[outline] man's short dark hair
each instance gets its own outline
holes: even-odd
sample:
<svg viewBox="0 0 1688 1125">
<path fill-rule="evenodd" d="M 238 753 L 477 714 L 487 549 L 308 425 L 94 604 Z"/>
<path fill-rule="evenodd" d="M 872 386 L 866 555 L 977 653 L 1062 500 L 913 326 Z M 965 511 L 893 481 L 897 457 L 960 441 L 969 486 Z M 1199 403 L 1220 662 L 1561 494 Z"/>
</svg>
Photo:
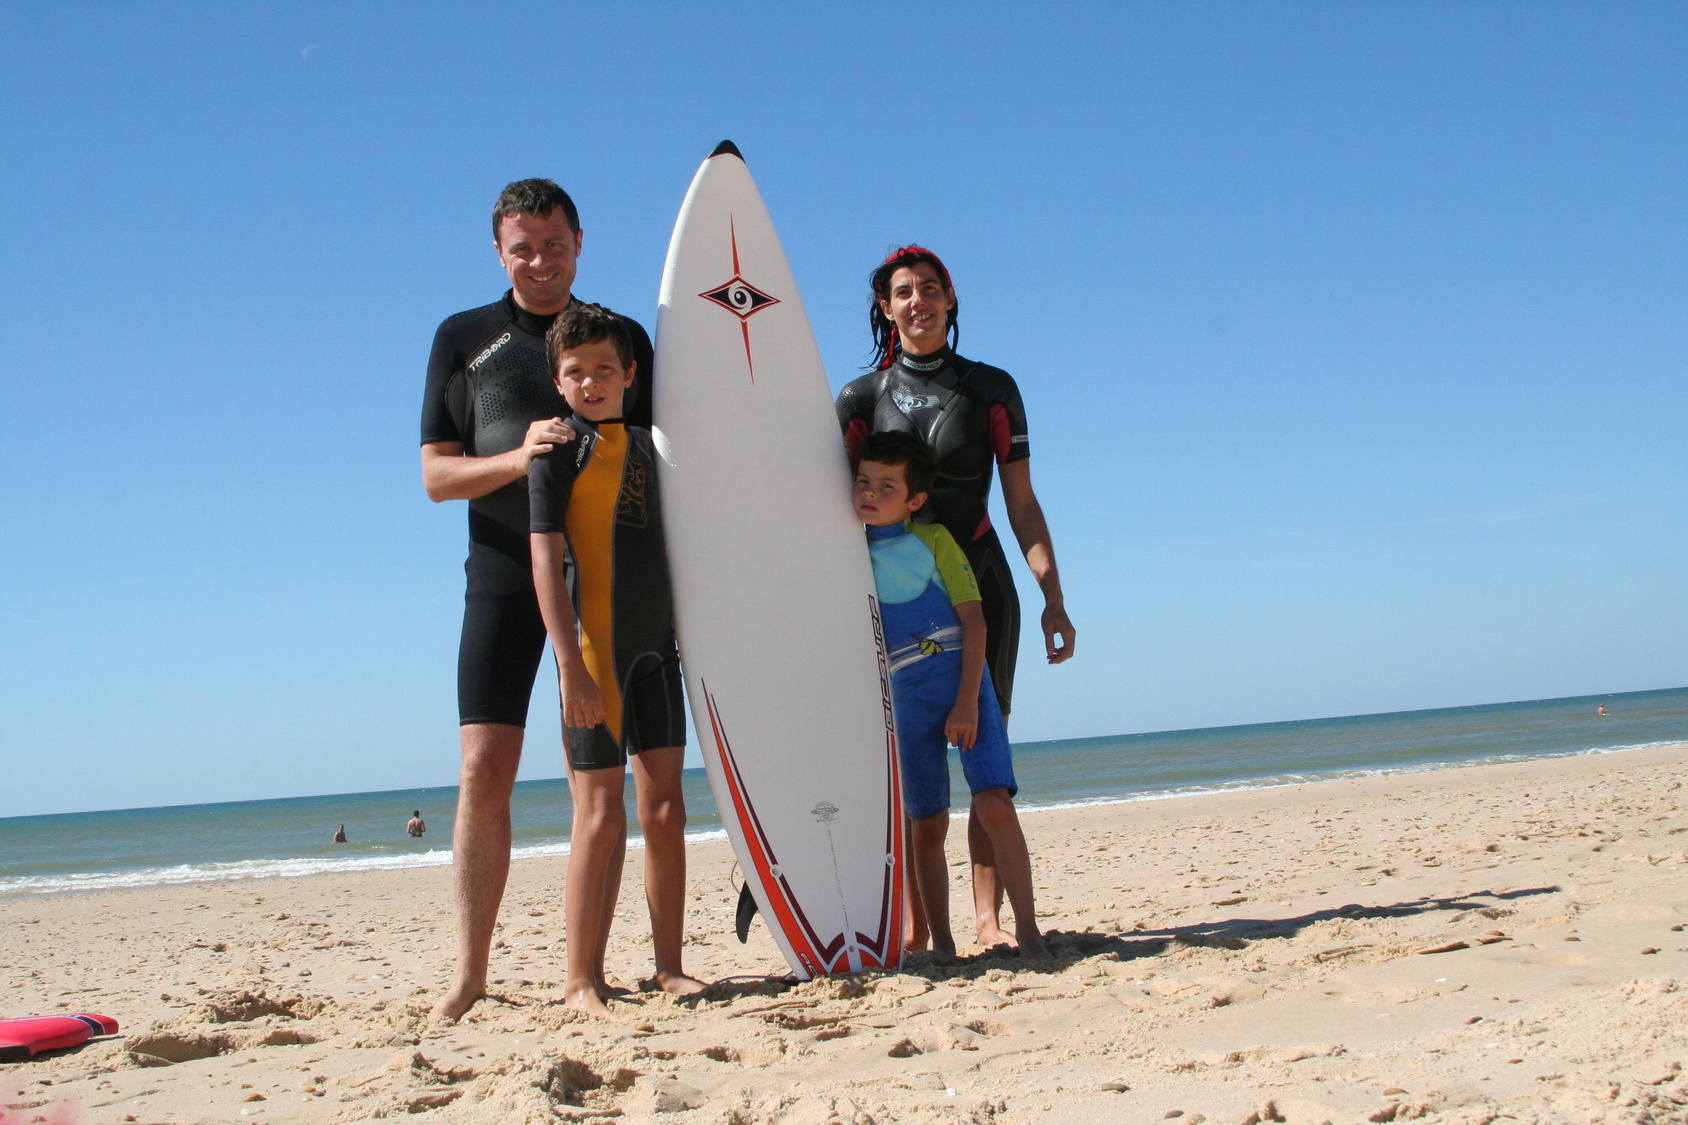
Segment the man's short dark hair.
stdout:
<svg viewBox="0 0 1688 1125">
<path fill-rule="evenodd" d="M 917 437 L 909 433 L 896 431 L 884 431 L 869 435 L 862 443 L 858 455 L 858 461 L 871 461 L 878 464 L 904 467 L 904 477 L 911 497 L 920 493 L 930 493 L 936 482 L 937 474 L 936 460 L 929 446 Z"/>
<path fill-rule="evenodd" d="M 551 179 L 531 178 L 508 183 L 498 198 L 492 213 L 492 224 L 496 243 L 500 241 L 500 226 L 503 218 L 511 215 L 528 214 L 543 218 L 549 216 L 558 207 L 562 208 L 573 231 L 579 233 L 580 227 L 577 208 L 568 194 Z"/>
<path fill-rule="evenodd" d="M 560 371 L 562 352 L 587 344 L 608 340 L 613 344 L 623 367 L 630 369 L 634 364 L 632 334 L 625 318 L 601 305 L 577 302 L 570 305 L 559 314 L 544 338 L 551 373 L 554 379 Z"/>
</svg>

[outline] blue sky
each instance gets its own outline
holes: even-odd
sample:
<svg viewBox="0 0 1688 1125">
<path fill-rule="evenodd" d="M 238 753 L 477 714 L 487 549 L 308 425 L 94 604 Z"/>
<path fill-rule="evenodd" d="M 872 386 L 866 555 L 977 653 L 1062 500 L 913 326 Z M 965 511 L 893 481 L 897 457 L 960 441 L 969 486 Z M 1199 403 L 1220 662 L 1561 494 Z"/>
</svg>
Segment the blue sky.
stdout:
<svg viewBox="0 0 1688 1125">
<path fill-rule="evenodd" d="M 890 245 L 918 239 L 946 256 L 961 296 L 961 350 L 1016 375 L 1031 413 L 1034 480 L 1050 517 L 1080 642 L 1074 662 L 1043 668 L 1030 632 L 1016 696 L 1015 738 L 1042 739 L 1676 686 L 1688 683 L 1688 379 L 1688 8 L 1674 4 L 1334 4 L 852 5 L 8 5 L 0 9 L 0 378 L 6 404 L 0 450 L 0 815 L 446 784 L 456 771 L 454 671 L 465 513 L 422 496 L 415 435 L 424 361 L 438 320 L 502 292 L 486 214 L 506 180 L 548 174 L 575 194 L 587 237 L 577 290 L 651 324 L 671 222 L 696 165 L 723 136 L 741 145 L 779 227 L 836 387 L 856 373 L 867 352 L 864 276 Z M 552 696 L 542 684 L 524 776 L 559 774 Z"/>
</svg>

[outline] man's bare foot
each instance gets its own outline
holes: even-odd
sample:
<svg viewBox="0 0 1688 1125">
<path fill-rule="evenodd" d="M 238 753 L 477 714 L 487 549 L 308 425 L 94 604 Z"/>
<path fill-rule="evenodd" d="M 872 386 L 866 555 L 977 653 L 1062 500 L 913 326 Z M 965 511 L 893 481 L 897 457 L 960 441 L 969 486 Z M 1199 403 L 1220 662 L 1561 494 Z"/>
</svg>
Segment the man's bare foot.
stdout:
<svg viewBox="0 0 1688 1125">
<path fill-rule="evenodd" d="M 989 949 L 1001 946 L 1012 948 L 1018 948 L 1018 942 L 1015 936 L 1004 928 L 998 923 L 981 922 L 977 930 L 978 942 L 982 948 Z"/>
<path fill-rule="evenodd" d="M 1021 958 L 1026 960 L 1047 961 L 1053 959 L 1052 955 L 1045 944 L 1041 933 L 1034 927 L 1018 934 L 1018 946 Z"/>
<path fill-rule="evenodd" d="M 430 1020 L 459 1020 L 479 1000 L 485 997 L 484 986 L 456 982 L 447 993 L 438 1000 L 430 1012 Z"/>
<path fill-rule="evenodd" d="M 703 991 L 708 987 L 705 983 L 681 972 L 667 973 L 659 971 L 655 976 L 655 982 L 659 989 L 673 996 L 691 996 Z"/>
<path fill-rule="evenodd" d="M 595 982 L 587 982 L 578 984 L 565 985 L 564 1005 L 604 1019 L 613 1019 L 610 1010 L 597 990 Z"/>
<path fill-rule="evenodd" d="M 941 966 L 953 966 L 959 964 L 960 960 L 953 942 L 940 942 L 934 941 L 933 948 L 934 962 Z"/>
</svg>

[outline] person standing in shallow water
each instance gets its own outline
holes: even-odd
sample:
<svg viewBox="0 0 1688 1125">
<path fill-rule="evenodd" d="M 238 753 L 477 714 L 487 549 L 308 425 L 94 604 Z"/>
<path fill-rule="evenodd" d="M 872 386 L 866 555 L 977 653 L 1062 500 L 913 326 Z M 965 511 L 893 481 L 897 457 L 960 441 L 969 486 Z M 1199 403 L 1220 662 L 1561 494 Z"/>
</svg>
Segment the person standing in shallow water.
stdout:
<svg viewBox="0 0 1688 1125">
<path fill-rule="evenodd" d="M 1016 383 L 1005 371 L 955 354 L 958 303 L 949 273 L 935 253 L 914 244 L 893 251 L 870 275 L 870 326 L 876 346 L 873 369 L 842 389 L 835 403 L 853 468 L 862 441 L 870 434 L 888 431 L 911 433 L 932 448 L 938 460 L 938 480 L 923 511 L 923 521 L 941 524 L 961 547 L 978 581 L 986 624 L 986 661 L 1004 720 L 1009 716 L 1019 635 L 1019 603 L 1004 551 L 987 513 L 993 473 L 1000 474 L 1009 523 L 1044 598 L 1041 622 L 1048 663 L 1059 664 L 1072 657 L 1076 633 L 1067 614 L 1048 526 L 1030 480 L 1028 423 Z M 968 830 L 978 938 L 982 946 L 1016 945 L 1014 935 L 1001 925 L 1002 886 L 988 832 L 970 810 Z M 912 895 L 907 946 L 924 949 L 930 936 Z"/>
</svg>

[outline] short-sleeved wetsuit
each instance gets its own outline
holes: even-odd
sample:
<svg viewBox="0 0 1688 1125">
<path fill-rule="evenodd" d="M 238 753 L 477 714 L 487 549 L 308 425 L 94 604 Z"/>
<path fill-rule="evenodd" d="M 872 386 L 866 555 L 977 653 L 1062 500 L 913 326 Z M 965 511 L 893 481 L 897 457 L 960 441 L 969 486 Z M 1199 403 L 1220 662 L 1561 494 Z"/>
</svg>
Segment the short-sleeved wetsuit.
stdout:
<svg viewBox="0 0 1688 1125">
<path fill-rule="evenodd" d="M 535 458 L 528 473 L 532 532 L 565 534 L 574 563 L 573 601 L 582 656 L 604 702 L 605 722 L 593 728 L 564 727 L 564 747 L 576 770 L 624 767 L 627 753 L 685 744 L 685 721 L 679 661 L 672 627 L 672 599 L 657 484 L 655 449 L 648 429 L 624 426 L 619 418 L 593 423 L 572 415 L 567 422 L 580 437 Z"/>
<path fill-rule="evenodd" d="M 430 355 L 421 421 L 421 443 L 456 442 L 468 456 L 491 456 L 520 447 L 531 422 L 570 414 L 550 377 L 543 342 L 555 315 L 536 315 L 519 308 L 509 291 L 499 301 L 454 315 L 439 326 Z M 469 503 L 469 553 L 465 565 L 467 584 L 458 666 L 459 722 L 525 726 L 533 681 L 543 654 L 546 634 L 533 587 L 528 532 L 528 479 L 520 478 Z M 645 330 L 631 319 L 637 380 L 629 392 L 626 415 L 631 423 L 649 426 L 653 351 Z"/>
<path fill-rule="evenodd" d="M 906 523 L 866 528 L 885 638 L 897 729 L 905 811 L 916 820 L 943 813 L 949 807 L 949 776 L 945 727 L 961 684 L 963 631 L 955 606 L 981 598 L 964 553 L 942 525 Z M 987 667 L 978 691 L 978 724 L 975 745 L 961 754 L 963 771 L 973 794 L 1003 787 L 1012 797 L 1017 790 L 1006 732 Z"/>
<path fill-rule="evenodd" d="M 1009 714 L 1018 644 L 1020 610 L 1006 556 L 989 519 L 987 507 L 994 467 L 1030 457 L 1025 411 L 1014 379 L 1001 369 L 959 357 L 947 348 L 930 356 L 909 356 L 899 350 L 890 366 L 855 379 L 841 391 L 835 404 L 853 464 L 862 440 L 871 433 L 894 431 L 913 433 L 935 450 L 939 481 L 917 519 L 943 525 L 963 549 L 978 581 L 987 627 L 987 664 L 1003 715 Z"/>
</svg>

